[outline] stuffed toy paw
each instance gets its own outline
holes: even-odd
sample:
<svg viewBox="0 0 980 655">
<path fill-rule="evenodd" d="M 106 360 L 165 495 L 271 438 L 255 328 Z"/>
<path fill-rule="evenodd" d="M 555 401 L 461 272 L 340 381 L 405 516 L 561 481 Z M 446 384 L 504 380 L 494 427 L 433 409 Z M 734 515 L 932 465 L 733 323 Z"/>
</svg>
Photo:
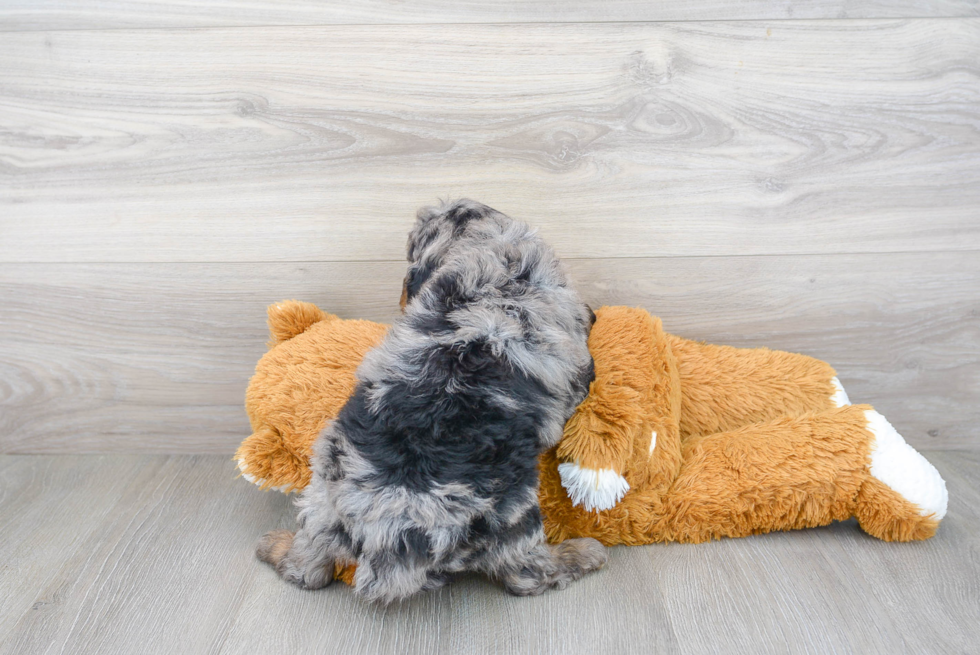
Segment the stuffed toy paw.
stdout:
<svg viewBox="0 0 980 655">
<path fill-rule="evenodd" d="M 851 405 L 831 366 L 802 355 L 764 349 L 743 349 L 692 342 L 663 332 L 661 322 L 639 308 L 605 307 L 598 310 L 588 343 L 597 371 L 588 396 L 568 420 L 560 444 L 541 455 L 539 498 L 547 536 L 553 543 L 576 537 L 593 537 L 607 545 L 673 541 L 690 542 L 817 526 L 855 516 L 864 532 L 888 541 L 922 540 L 934 534 L 947 509 L 946 485 L 934 467 L 907 443 L 883 416 L 867 405 Z M 234 456 L 244 477 L 265 489 L 298 492 L 309 482 L 311 445 L 327 423 L 336 416 L 355 387 L 355 370 L 367 351 L 381 341 L 388 326 L 368 321 L 339 319 L 308 303 L 288 301 L 269 307 L 270 349 L 260 360 L 246 393 L 246 408 L 253 431 Z M 336 576 L 349 582 L 353 567 L 337 567 Z"/>
</svg>

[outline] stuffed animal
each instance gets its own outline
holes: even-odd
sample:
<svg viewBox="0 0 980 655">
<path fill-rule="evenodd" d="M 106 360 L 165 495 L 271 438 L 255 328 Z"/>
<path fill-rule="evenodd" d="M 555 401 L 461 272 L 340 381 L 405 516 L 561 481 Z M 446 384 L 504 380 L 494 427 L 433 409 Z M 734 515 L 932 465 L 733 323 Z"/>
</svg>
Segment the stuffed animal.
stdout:
<svg viewBox="0 0 980 655">
<path fill-rule="evenodd" d="M 593 537 L 607 545 L 675 541 L 696 543 L 714 539 L 817 526 L 855 516 L 864 532 L 887 541 L 921 540 L 933 536 L 947 508 L 945 481 L 927 460 L 907 444 L 885 418 L 868 405 L 851 405 L 831 366 L 808 356 L 764 349 L 740 349 L 690 341 L 663 332 L 661 321 L 639 308 L 602 307 L 588 339 L 596 373 L 588 395 L 567 422 L 561 442 L 541 456 L 539 498 L 547 536 L 553 543 L 576 537 Z M 388 326 L 368 321 L 339 319 L 308 303 L 288 301 L 269 307 L 270 349 L 260 360 L 246 393 L 246 408 L 253 430 L 235 456 L 243 476 L 263 488 L 299 491 L 309 482 L 311 446 L 327 422 L 336 416 L 355 387 L 355 370 L 366 352 L 382 340 Z M 350 583 L 354 568 L 338 563 L 335 575 Z"/>
</svg>

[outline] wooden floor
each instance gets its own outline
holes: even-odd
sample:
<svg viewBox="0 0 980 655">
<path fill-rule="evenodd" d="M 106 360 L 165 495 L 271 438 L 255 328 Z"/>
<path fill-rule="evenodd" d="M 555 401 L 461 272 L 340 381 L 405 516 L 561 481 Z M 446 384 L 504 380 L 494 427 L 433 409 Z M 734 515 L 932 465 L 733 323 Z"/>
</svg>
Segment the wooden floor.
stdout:
<svg viewBox="0 0 980 655">
<path fill-rule="evenodd" d="M 980 625 L 980 452 L 927 452 L 948 482 L 950 511 L 934 539 L 914 544 L 890 544 L 865 536 L 852 521 L 823 528 L 702 544 L 614 548 L 608 567 L 564 590 L 529 599 L 512 598 L 483 578 L 465 578 L 441 590 L 388 608 L 361 603 L 342 585 L 307 593 L 282 583 L 270 568 L 253 559 L 252 544 L 265 530 L 292 524 L 292 507 L 284 495 L 261 492 L 236 476 L 232 461 L 222 456 L 1 456 L 0 465 L 0 652 L 15 655 L 39 653 L 424 653 L 960 653 L 978 652 Z"/>
</svg>

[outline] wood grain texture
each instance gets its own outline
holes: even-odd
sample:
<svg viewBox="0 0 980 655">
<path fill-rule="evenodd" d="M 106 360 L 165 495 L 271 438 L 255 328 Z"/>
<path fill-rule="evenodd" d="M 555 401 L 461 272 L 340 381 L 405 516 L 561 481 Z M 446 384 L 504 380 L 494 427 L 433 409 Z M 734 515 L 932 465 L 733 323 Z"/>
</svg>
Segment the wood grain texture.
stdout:
<svg viewBox="0 0 980 655">
<path fill-rule="evenodd" d="M 405 266 L 402 262 L 356 263 L 233 264 L 0 264 L 0 441 L 3 452 L 207 452 L 230 453 L 249 432 L 243 406 L 245 386 L 266 343 L 265 306 L 287 297 L 308 300 L 344 317 L 393 321 Z M 763 346 L 806 353 L 832 362 L 854 401 L 873 403 L 917 448 L 980 448 L 980 347 L 980 259 L 975 252 L 891 254 L 593 260 L 568 260 L 570 275 L 588 303 L 638 305 L 662 317 L 667 329 L 682 336 L 747 347 Z"/>
<path fill-rule="evenodd" d="M 132 458 L 116 459 L 116 466 L 104 466 L 100 472 L 107 478 L 129 475 L 134 467 L 138 474 L 123 491 L 116 507 L 97 523 L 98 528 L 68 556 L 48 583 L 33 590 L 39 602 L 37 609 L 26 609 L 4 639 L 6 653 L 28 653 L 40 642 L 41 650 L 52 652 L 101 653 L 153 652 L 187 653 L 216 652 L 241 603 L 254 560 L 252 548 L 270 512 L 283 506 L 282 499 L 256 493 L 235 479 L 236 467 L 227 457 L 152 457 L 133 463 Z M 99 500 L 99 486 L 78 495 L 93 502 Z M 74 518 L 84 528 L 89 514 L 83 511 Z M 47 524 L 49 519 L 42 515 L 33 517 Z"/>
<path fill-rule="evenodd" d="M 668 21 L 764 19 L 972 17 L 980 15 L 976 0 L 892 0 L 815 0 L 804 3 L 787 0 L 746 0 L 735 3 L 721 0 L 708 0 L 692 3 L 681 0 L 605 0 L 600 3 L 589 0 L 566 0 L 559 2 L 504 0 L 489 3 L 472 0 L 428 0 L 406 3 L 377 0 L 342 1 L 290 0 L 243 0 L 216 2 L 141 0 L 6 0 L 0 7 L 0 31 L 247 26 L 286 25 L 463 23 Z"/>
<path fill-rule="evenodd" d="M 443 589 L 388 608 L 363 604 L 341 585 L 310 593 L 287 585 L 251 555 L 255 537 L 277 525 L 292 526 L 294 512 L 284 495 L 261 492 L 234 476 L 232 463 L 222 456 L 0 457 L 0 524 L 5 525 L 4 562 L 20 562 L 0 574 L 4 654 L 137 652 L 238 653 L 474 653 L 684 653 L 971 652 L 980 637 L 980 516 L 977 512 L 980 452 L 926 452 L 949 483 L 950 510 L 935 538 L 916 544 L 884 543 L 862 534 L 852 520 L 824 528 L 700 544 L 613 548 L 608 566 L 562 591 L 524 599 L 513 598 L 480 576 L 465 577 Z M 69 535 L 46 549 L 33 548 L 34 537 L 55 533 Z M 59 496 L 92 511 L 56 507 Z"/>
<path fill-rule="evenodd" d="M 980 614 L 980 568 L 976 567 L 979 539 L 973 527 L 980 519 L 975 508 L 980 458 L 977 453 L 930 453 L 926 454 L 947 481 L 950 495 L 949 512 L 934 540 L 910 544 L 887 544 L 863 534 L 853 520 L 817 529 L 765 535 L 742 540 L 724 540 L 702 545 L 696 554 L 680 544 L 648 549 L 651 573 L 662 590 L 675 633 L 688 637 L 683 652 L 934 653 L 970 652 L 976 643 Z M 704 587 L 706 579 L 713 581 L 710 590 Z"/>
<path fill-rule="evenodd" d="M 414 209 L 441 196 L 469 195 L 533 223 L 568 258 L 960 250 L 978 249 L 980 235 L 980 18 L 955 19 L 634 24 L 279 27 L 241 29 L 30 32 L 4 34 L 0 49 L 0 262 L 351 261 L 399 259 Z"/>
<path fill-rule="evenodd" d="M 133 456 L 95 457 L 68 457 L 22 459 L 0 456 L 0 560 L 0 642 L 5 642 L 20 617 L 26 612 L 44 614 L 52 603 L 57 603 L 64 589 L 60 587 L 53 588 L 50 595 L 39 594 L 57 575 L 64 563 L 75 553 L 82 551 L 104 520 L 118 505 L 121 495 L 150 459 Z M 70 581 L 62 580 L 66 589 L 71 587 Z"/>
</svg>

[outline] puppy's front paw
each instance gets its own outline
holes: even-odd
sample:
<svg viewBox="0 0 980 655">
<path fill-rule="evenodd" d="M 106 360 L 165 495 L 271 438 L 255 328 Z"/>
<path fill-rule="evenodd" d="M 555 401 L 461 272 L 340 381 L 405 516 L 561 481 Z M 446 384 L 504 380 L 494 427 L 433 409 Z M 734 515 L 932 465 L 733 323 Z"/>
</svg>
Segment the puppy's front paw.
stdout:
<svg viewBox="0 0 980 655">
<path fill-rule="evenodd" d="M 625 478 L 611 469 L 604 469 L 596 470 L 580 466 L 575 463 L 566 462 L 558 465 L 558 470 L 562 485 L 566 490 L 574 506 L 582 505 L 586 511 L 599 511 L 611 509 L 624 497 L 630 487 Z"/>
</svg>

